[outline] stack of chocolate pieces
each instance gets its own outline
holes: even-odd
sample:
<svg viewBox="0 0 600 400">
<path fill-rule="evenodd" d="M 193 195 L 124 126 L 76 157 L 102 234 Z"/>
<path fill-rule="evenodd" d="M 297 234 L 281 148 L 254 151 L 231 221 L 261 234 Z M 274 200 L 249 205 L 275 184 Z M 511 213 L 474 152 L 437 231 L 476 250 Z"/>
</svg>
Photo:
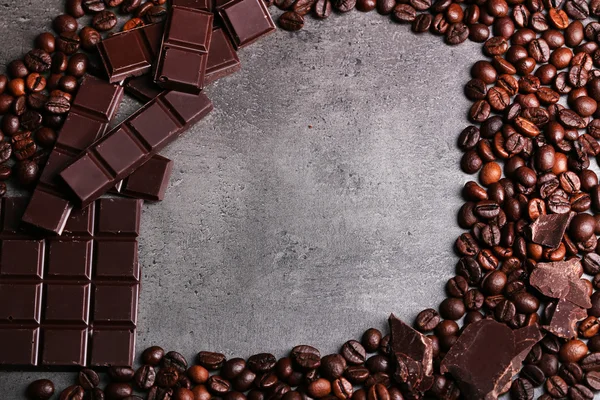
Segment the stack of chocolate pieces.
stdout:
<svg viewBox="0 0 600 400">
<path fill-rule="evenodd" d="M 173 0 L 167 21 L 144 26 L 111 36 L 97 45 L 107 79 L 85 76 L 31 198 L 5 198 L 0 209 L 0 365 L 23 366 L 127 366 L 132 364 L 134 355 L 140 270 L 138 263 L 137 246 L 142 200 L 158 201 L 163 199 L 174 163 L 157 153 L 213 109 L 212 103 L 202 91 L 207 85 L 240 69 L 240 62 L 235 50 L 250 44 L 276 29 L 262 0 L 219 1 L 214 10 L 211 2 L 196 0 Z M 124 91 L 146 104 L 109 132 L 108 127 L 119 107 Z M 128 197 L 100 199 L 107 192 Z"/>
</svg>

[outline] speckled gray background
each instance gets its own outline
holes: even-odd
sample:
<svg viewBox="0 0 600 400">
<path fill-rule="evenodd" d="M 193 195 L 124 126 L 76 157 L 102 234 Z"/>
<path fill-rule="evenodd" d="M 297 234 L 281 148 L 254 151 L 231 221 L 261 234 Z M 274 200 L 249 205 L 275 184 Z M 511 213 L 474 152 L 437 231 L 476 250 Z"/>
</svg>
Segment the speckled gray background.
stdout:
<svg viewBox="0 0 600 400">
<path fill-rule="evenodd" d="M 451 247 L 460 231 L 454 220 L 461 203 L 460 190 L 469 177 L 460 172 L 456 137 L 467 123 L 465 115 L 469 105 L 461 90 L 468 78 L 470 66 L 480 55 L 480 46 L 469 42 L 454 48 L 444 46 L 440 37 L 412 34 L 408 26 L 401 26 L 378 14 L 354 12 L 319 21 L 309 18 L 303 31 L 293 34 L 281 30 L 240 52 L 242 71 L 213 85 L 207 91 L 216 109 L 162 154 L 175 160 L 174 173 L 164 202 L 144 205 L 140 246 L 143 281 L 139 312 L 138 352 L 155 343 L 191 357 L 199 350 L 217 350 L 229 356 L 247 356 L 262 350 L 282 356 L 295 344 L 314 344 L 324 353 L 335 352 L 345 340 L 359 337 L 367 327 L 383 328 L 390 311 L 410 320 L 423 308 L 435 306 L 442 300 L 444 282 L 453 275 L 456 259 Z M 4 0 L 0 5 L 0 65 L 28 51 L 36 34 L 49 28 L 52 17 L 61 13 L 64 0 Z M 20 399 L 25 383 L 43 376 L 51 377 L 61 389 L 73 381 L 73 373 L 0 372 L 1 399 Z M 120 119 L 140 106 L 129 98 L 121 108 Z"/>
</svg>

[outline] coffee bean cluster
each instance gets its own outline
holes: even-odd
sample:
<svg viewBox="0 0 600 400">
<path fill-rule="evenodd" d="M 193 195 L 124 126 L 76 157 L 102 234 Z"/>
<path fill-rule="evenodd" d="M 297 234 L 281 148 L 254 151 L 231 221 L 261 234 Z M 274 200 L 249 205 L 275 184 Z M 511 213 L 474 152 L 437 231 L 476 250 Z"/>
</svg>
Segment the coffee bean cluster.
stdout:
<svg viewBox="0 0 600 400">
<path fill-rule="evenodd" d="M 350 340 L 343 345 L 338 353 L 322 356 L 318 349 L 307 345 L 295 346 L 288 356 L 278 360 L 274 355 L 266 353 L 256 354 L 247 359 L 239 358 L 227 359 L 224 354 L 202 351 L 195 356 L 195 365 L 189 365 L 185 357 L 175 351 L 165 352 L 161 347 L 153 346 L 143 352 L 141 358 L 142 366 L 136 370 L 124 367 L 110 367 L 107 373 L 110 383 L 103 388 L 99 388 L 100 378 L 94 370 L 83 369 L 79 372 L 76 383 L 63 390 L 60 395 L 60 400 L 81 400 L 85 398 L 93 400 L 135 399 L 160 400 L 210 400 L 216 398 L 227 400 L 302 400 L 311 399 L 338 400 L 403 400 L 404 396 L 393 380 L 388 336 L 383 336 L 379 330 L 373 328 L 367 330 L 360 341 Z M 54 394 L 54 385 L 50 380 L 42 379 L 30 384 L 26 392 L 28 399 L 43 400 L 48 399 Z M 440 376 L 436 382 L 437 391 L 446 387 L 446 379 Z M 134 393 L 145 394 L 143 398 Z"/>
<path fill-rule="evenodd" d="M 6 67 L 6 74 L 0 74 L 0 197 L 6 193 L 6 181 L 12 176 L 16 176 L 16 182 L 25 188 L 31 188 L 40 175 L 77 91 L 80 80 L 86 72 L 101 74 L 96 57 L 96 46 L 102 38 L 117 26 L 117 13 L 134 16 L 123 24 L 122 31 L 164 20 L 167 14 L 165 6 L 166 0 L 155 0 L 144 3 L 140 0 L 68 0 L 66 6 L 66 13 L 58 16 L 52 22 L 53 32 L 43 32 L 36 37 L 33 48 L 20 59 L 11 61 Z M 78 19 L 87 14 L 91 16 L 91 26 L 79 26 Z"/>
</svg>

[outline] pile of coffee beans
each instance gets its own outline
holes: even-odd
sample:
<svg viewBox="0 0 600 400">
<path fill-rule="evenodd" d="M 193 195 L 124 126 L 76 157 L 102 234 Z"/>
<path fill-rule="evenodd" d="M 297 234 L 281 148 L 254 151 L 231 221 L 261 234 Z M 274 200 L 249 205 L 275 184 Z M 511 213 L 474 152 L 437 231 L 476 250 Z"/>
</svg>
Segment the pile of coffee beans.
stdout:
<svg viewBox="0 0 600 400">
<path fill-rule="evenodd" d="M 308 12 L 321 20 L 336 12 L 377 10 L 399 22 L 412 23 L 412 31 L 444 35 L 447 44 L 460 44 L 468 39 L 482 43 L 485 59 L 475 62 L 463 92 L 473 102 L 467 117 L 473 122 L 460 133 L 457 145 L 465 152 L 459 165 L 465 173 L 474 175 L 463 189 L 465 202 L 458 214 L 458 224 L 467 231 L 455 241 L 459 258 L 455 275 L 446 283 L 447 298 L 436 308 L 419 312 L 413 326 L 433 340 L 435 381 L 428 393 L 413 393 L 394 383 L 388 336 L 369 328 L 362 340 L 343 344 L 339 354 L 322 356 L 313 346 L 296 346 L 288 357 L 278 360 L 271 353 L 227 360 L 223 354 L 199 352 L 195 365 L 190 367 L 180 354 L 152 347 L 143 353 L 141 369 L 110 368 L 111 383 L 101 391 L 94 371 L 82 370 L 78 383 L 62 392 L 60 399 L 114 399 L 131 398 L 133 390 L 148 391 L 146 399 L 274 399 L 299 400 L 303 398 L 377 400 L 430 397 L 447 400 L 460 398 L 459 382 L 439 373 L 439 364 L 467 324 L 491 317 L 515 329 L 534 324 L 547 325 L 556 305 L 530 285 L 529 276 L 538 264 L 579 258 L 584 266 L 580 277 L 593 303 L 585 319 L 575 321 L 577 336 L 565 338 L 549 333 L 531 351 L 510 390 L 511 399 L 533 399 L 536 387 L 546 392 L 540 398 L 592 399 L 600 387 L 600 232 L 600 192 L 598 177 L 589 165 L 600 155 L 600 26 L 600 0 L 332 0 L 274 0 L 275 5 L 286 12 L 280 16 L 280 26 L 293 31 L 301 28 Z M 118 23 L 111 6 L 134 16 L 122 26 L 128 29 L 165 18 L 164 1 L 72 0 L 67 2 L 67 14 L 54 19 L 56 35 L 46 32 L 37 37 L 34 50 L 7 65 L 8 76 L 0 75 L 0 114 L 4 114 L 0 147 L 0 180 L 8 179 L 12 171 L 7 162 L 14 157 L 19 181 L 26 185 L 37 180 L 40 162 L 55 139 L 82 74 L 92 67 L 93 46 Z M 534 242 L 527 230 L 544 215 L 573 213 L 565 233 L 559 232 L 558 245 L 551 247 Z M 30 398 L 42 399 L 55 389 L 49 381 L 37 381 L 27 390 Z M 93 15 L 91 24 L 77 32 L 79 16 Z"/>
<path fill-rule="evenodd" d="M 155 0 L 144 3 L 140 0 L 68 0 L 66 6 L 66 13 L 58 16 L 52 22 L 53 32 L 43 32 L 36 37 L 33 48 L 20 59 L 9 62 L 6 67 L 6 74 L 0 74 L 0 180 L 0 197 L 6 193 L 6 182 L 12 175 L 16 177 L 15 182 L 25 188 L 31 188 L 37 180 L 57 137 L 57 133 L 70 109 L 70 104 L 77 91 L 80 80 L 86 72 L 102 76 L 96 56 L 96 45 L 118 25 L 117 13 L 133 17 L 122 24 L 122 30 L 127 30 L 163 20 L 167 17 L 166 0 Z M 78 19 L 88 14 L 91 18 L 91 26 L 80 27 Z"/>
</svg>

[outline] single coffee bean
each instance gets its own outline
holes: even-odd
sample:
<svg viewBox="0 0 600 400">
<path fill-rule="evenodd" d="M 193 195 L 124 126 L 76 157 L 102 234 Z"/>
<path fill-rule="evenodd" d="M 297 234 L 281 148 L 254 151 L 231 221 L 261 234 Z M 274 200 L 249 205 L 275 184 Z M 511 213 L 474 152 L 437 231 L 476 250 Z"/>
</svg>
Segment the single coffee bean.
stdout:
<svg viewBox="0 0 600 400">
<path fill-rule="evenodd" d="M 437 311 L 433 309 L 427 309 L 420 312 L 417 316 L 415 323 L 416 328 L 421 332 L 425 332 L 432 331 L 437 326 L 441 319 Z"/>
<path fill-rule="evenodd" d="M 100 0 L 83 0 L 82 5 L 82 6 L 86 13 L 93 14 L 100 12 L 105 10 L 105 5 L 104 1 Z"/>
<path fill-rule="evenodd" d="M 321 19 L 328 18 L 331 14 L 332 10 L 331 1 L 329 0 L 317 0 L 314 6 L 313 10 L 313 14 L 316 18 Z M 377 0 L 380 2 L 383 1 L 388 2 L 392 2 L 395 0 Z M 378 11 L 379 9 L 379 3 L 378 4 Z"/>
<path fill-rule="evenodd" d="M 209 391 L 216 395 L 222 395 L 230 390 L 230 383 L 225 379 L 217 375 L 212 375 L 208 380 L 206 385 Z"/>
<path fill-rule="evenodd" d="M 564 380 L 558 376 L 552 376 L 547 379 L 545 386 L 547 392 L 551 397 L 556 398 L 562 398 L 566 396 L 568 391 L 568 386 Z"/>
<path fill-rule="evenodd" d="M 319 368 L 321 361 L 321 356 L 319 351 L 315 348 L 311 346 L 305 345 L 301 345 L 293 348 L 289 357 L 301 368 L 308 370 Z"/>
<path fill-rule="evenodd" d="M 31 110 L 27 110 L 20 118 L 21 127 L 29 131 L 34 131 L 42 125 L 42 115 L 36 111 Z"/>
<path fill-rule="evenodd" d="M 174 351 L 170 351 L 163 356 L 161 362 L 161 367 L 174 368 L 181 374 L 185 372 L 187 368 L 188 364 L 186 359 L 179 353 Z"/>
<path fill-rule="evenodd" d="M 246 367 L 246 363 L 244 359 L 240 358 L 234 358 L 227 361 L 222 368 L 220 373 L 225 379 L 232 380 L 243 371 Z M 202 366 L 201 368 L 205 369 Z"/>
<path fill-rule="evenodd" d="M 331 393 L 331 383 L 327 380 L 323 378 L 319 378 L 308 385 L 307 390 L 308 395 L 314 398 L 323 398 Z"/>
<path fill-rule="evenodd" d="M 69 112 L 70 108 L 70 104 L 68 100 L 63 96 L 51 96 L 45 106 L 45 110 L 53 114 L 63 114 Z"/>
<path fill-rule="evenodd" d="M 123 399 L 127 397 L 132 395 L 132 388 L 129 384 L 120 382 L 112 382 L 107 385 L 104 390 L 105 394 L 108 399 Z"/>
<path fill-rule="evenodd" d="M 323 357 L 321 361 L 320 371 L 323 377 L 330 380 L 334 380 L 339 378 L 343 375 L 347 365 L 346 360 L 342 355 L 338 354 L 331 354 Z M 352 381 L 353 381 L 350 377 L 346 376 Z M 368 370 L 367 373 L 368 376 Z"/>
<path fill-rule="evenodd" d="M 48 32 L 45 32 L 38 35 L 35 40 L 35 44 L 36 48 L 46 52 L 47 53 L 53 53 L 55 50 L 55 39 L 54 35 Z"/>
<path fill-rule="evenodd" d="M 417 14 L 415 8 L 408 4 L 398 4 L 394 7 L 392 16 L 394 20 L 398 22 L 405 23 L 413 22 L 416 18 Z"/>
<path fill-rule="evenodd" d="M 91 51 L 95 50 L 97 45 L 102 39 L 100 33 L 95 29 L 91 27 L 86 26 L 81 30 L 79 34 L 81 47 L 87 51 Z"/>
<path fill-rule="evenodd" d="M 80 386 L 86 390 L 90 390 L 98 386 L 100 380 L 98 374 L 94 371 L 87 368 L 83 368 L 79 373 L 78 378 L 78 382 Z"/>
<path fill-rule="evenodd" d="M 362 345 L 358 341 L 350 340 L 345 343 L 341 348 L 340 353 L 348 363 L 356 365 L 357 364 L 363 364 L 366 360 L 366 351 Z"/>
<path fill-rule="evenodd" d="M 600 371 L 600 353 L 596 352 L 595 353 L 591 353 L 589 354 L 581 360 L 580 364 L 583 371 L 587 372 L 592 371 Z"/>
<path fill-rule="evenodd" d="M 387 357 L 378 354 L 371 357 L 366 360 L 365 365 L 369 371 L 373 374 L 380 373 L 385 373 L 389 372 L 389 361 Z"/>
<path fill-rule="evenodd" d="M 371 353 L 376 351 L 379 347 L 381 341 L 382 335 L 379 329 L 371 328 L 364 332 L 362 337 L 361 342 L 366 351 Z"/>
<path fill-rule="evenodd" d="M 278 21 L 281 28 L 287 31 L 297 31 L 303 28 L 304 24 L 304 17 L 301 15 L 293 11 L 288 11 L 282 14 L 281 14 Z"/>
<path fill-rule="evenodd" d="M 140 18 L 133 18 L 129 20 L 123 25 L 122 31 L 126 31 L 134 29 L 141 27 L 145 25 L 144 21 Z"/>
<path fill-rule="evenodd" d="M 26 390 L 26 395 L 28 399 L 33 400 L 48 400 L 53 396 L 55 389 L 53 382 L 47 379 L 40 379 L 30 383 Z"/>
<path fill-rule="evenodd" d="M 143 363 L 148 365 L 155 366 L 159 365 L 164 355 L 164 351 L 161 347 L 157 346 L 153 346 L 148 348 L 143 352 L 141 357 Z"/>
<path fill-rule="evenodd" d="M 77 53 L 70 58 L 67 68 L 67 73 L 72 76 L 78 78 L 82 77 L 86 73 L 88 66 L 89 61 L 88 56 L 82 53 Z"/>
<path fill-rule="evenodd" d="M 56 47 L 57 51 L 61 52 L 67 55 L 75 54 L 79 49 L 80 45 L 80 39 L 78 34 L 74 32 L 64 32 L 57 37 L 56 42 Z"/>
<path fill-rule="evenodd" d="M 469 35 L 469 28 L 464 23 L 460 22 L 458 23 L 451 24 L 446 32 L 445 36 L 445 40 L 447 44 L 452 45 L 456 45 L 462 43 L 468 39 Z"/>
<path fill-rule="evenodd" d="M 275 366 L 277 360 L 274 355 L 267 353 L 261 353 L 252 356 L 248 359 L 247 364 L 249 369 L 256 373 L 263 373 L 271 371 Z"/>
<path fill-rule="evenodd" d="M 156 375 L 155 381 L 157 386 L 164 388 L 172 388 L 178 383 L 179 379 L 179 374 L 176 368 L 168 367 L 164 367 L 159 369 Z"/>
<path fill-rule="evenodd" d="M 198 364 L 210 370 L 216 370 L 221 368 L 224 364 L 226 360 L 225 355 L 218 353 L 206 352 L 202 351 L 197 354 L 197 358 L 196 360 Z"/>
<path fill-rule="evenodd" d="M 114 28 L 117 23 L 117 19 L 116 15 L 112 12 L 107 10 L 103 10 L 94 15 L 92 22 L 92 26 L 97 30 L 101 32 L 109 31 Z"/>
<path fill-rule="evenodd" d="M 76 19 L 72 16 L 68 14 L 63 14 L 56 17 L 53 21 L 52 26 L 55 32 L 59 34 L 66 32 L 75 32 L 78 28 L 78 24 Z"/>
<path fill-rule="evenodd" d="M 121 13 L 126 14 L 130 14 L 134 12 L 141 4 L 143 0 L 124 0 L 121 4 L 120 9 Z"/>
<path fill-rule="evenodd" d="M 593 400 L 594 394 L 590 389 L 583 385 L 579 384 L 569 387 L 568 395 L 569 399 L 576 400 Z"/>
<path fill-rule="evenodd" d="M 520 376 L 527 379 L 533 387 L 538 387 L 544 384 L 546 378 L 544 373 L 538 366 L 529 364 L 523 367 L 520 372 Z"/>
<path fill-rule="evenodd" d="M 235 390 L 242 392 L 244 392 L 250 389 L 254 383 L 256 379 L 256 374 L 247 368 L 243 369 L 232 381 L 232 385 Z"/>
<path fill-rule="evenodd" d="M 149 23 L 155 23 L 160 22 L 165 20 L 168 14 L 166 9 L 164 7 L 158 6 L 153 6 L 149 8 L 144 16 Z"/>
<path fill-rule="evenodd" d="M 58 400 L 83 400 L 84 396 L 84 389 L 80 386 L 76 385 L 72 385 L 63 390 L 60 395 L 60 399 Z"/>
<path fill-rule="evenodd" d="M 66 5 L 66 12 L 70 15 L 75 18 L 80 18 L 84 16 L 85 12 L 82 6 L 82 0 L 67 0 Z"/>
<path fill-rule="evenodd" d="M 360 385 L 369 377 L 369 373 L 368 369 L 362 366 L 349 366 L 344 373 L 344 376 L 351 382 L 356 385 Z"/>
<path fill-rule="evenodd" d="M 31 93 L 37 93 L 43 91 L 46 87 L 46 78 L 38 73 L 32 73 L 27 76 L 25 83 L 27 90 Z"/>
<path fill-rule="evenodd" d="M 593 390 L 598 391 L 600 390 L 600 372 L 596 371 L 591 371 L 587 373 L 586 373 L 584 378 L 584 382 L 589 388 Z"/>
<path fill-rule="evenodd" d="M 510 393 L 511 399 L 520 400 L 532 400 L 534 396 L 534 388 L 531 382 L 527 379 L 521 378 L 516 378 L 512 383 L 510 389 Z"/>
<path fill-rule="evenodd" d="M 574 385 L 578 383 L 582 380 L 584 372 L 578 364 L 574 363 L 565 363 L 559 368 L 558 375 L 569 385 Z"/>
<path fill-rule="evenodd" d="M 141 390 L 148 390 L 154 385 L 156 378 L 156 371 L 152 366 L 148 365 L 144 365 L 138 369 L 135 373 L 133 379 L 137 387 Z"/>
</svg>

